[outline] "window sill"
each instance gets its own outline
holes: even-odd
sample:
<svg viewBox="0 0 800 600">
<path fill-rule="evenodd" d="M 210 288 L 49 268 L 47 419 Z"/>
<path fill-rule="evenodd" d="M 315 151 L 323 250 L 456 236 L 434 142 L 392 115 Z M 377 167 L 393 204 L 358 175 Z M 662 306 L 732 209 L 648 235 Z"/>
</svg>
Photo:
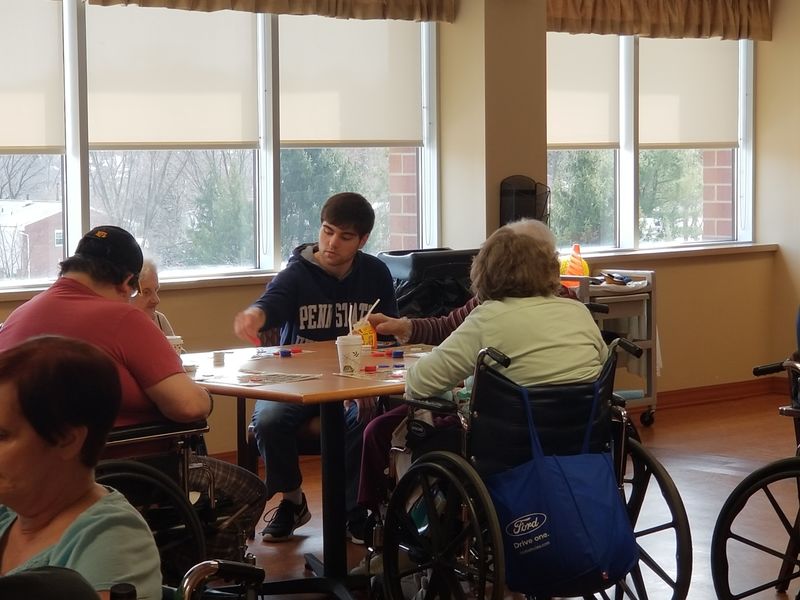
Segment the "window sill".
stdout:
<svg viewBox="0 0 800 600">
<path fill-rule="evenodd" d="M 749 243 L 736 243 L 659 248 L 624 251 L 620 250 L 592 253 L 582 253 L 582 257 L 593 262 L 593 266 L 598 264 L 609 265 L 617 261 L 623 261 L 627 264 L 636 263 L 646 263 L 661 260 L 676 260 L 729 255 L 736 255 L 768 252 L 773 253 L 779 249 L 779 244 L 765 244 Z"/>
<path fill-rule="evenodd" d="M 768 252 L 773 253 L 779 249 L 779 244 L 739 243 L 649 249 L 628 251 L 622 250 L 582 254 L 584 258 L 591 262 L 593 269 L 618 265 L 614 263 L 623 262 L 627 265 L 638 263 L 651 263 L 662 260 L 678 260 L 727 255 L 736 255 Z M 161 289 L 166 290 L 205 289 L 257 285 L 266 285 L 276 273 L 268 272 L 242 274 L 219 275 L 200 277 L 167 279 L 161 282 Z M 16 302 L 25 301 L 47 288 L 50 284 L 31 287 L 10 288 L 0 291 L 0 302 Z"/>
<path fill-rule="evenodd" d="M 277 274 L 273 272 L 259 272 L 257 273 L 206 276 L 196 277 L 179 277 L 166 279 L 160 282 L 161 289 L 166 290 L 199 289 L 233 287 L 255 285 L 265 285 Z"/>
<path fill-rule="evenodd" d="M 259 272 L 257 273 L 205 276 L 201 277 L 166 279 L 160 282 L 162 290 L 205 289 L 257 285 L 265 285 L 275 276 L 275 272 Z M 0 289 L 0 302 L 19 302 L 26 301 L 49 287 L 50 283 L 26 287 Z"/>
</svg>

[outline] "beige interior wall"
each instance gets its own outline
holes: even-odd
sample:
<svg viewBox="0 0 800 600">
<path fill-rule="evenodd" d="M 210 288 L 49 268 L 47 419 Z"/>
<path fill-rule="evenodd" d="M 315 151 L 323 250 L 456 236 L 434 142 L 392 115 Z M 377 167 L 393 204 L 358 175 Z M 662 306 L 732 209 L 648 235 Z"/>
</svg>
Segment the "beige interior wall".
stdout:
<svg viewBox="0 0 800 600">
<path fill-rule="evenodd" d="M 439 25 L 439 66 L 442 232 L 443 245 L 458 248 L 475 247 L 499 225 L 499 183 L 508 175 L 523 174 L 542 182 L 546 180 L 545 56 L 545 3 L 501 0 L 471 0 L 460 4 L 457 23 Z"/>
<path fill-rule="evenodd" d="M 440 154 L 441 245 L 457 248 L 473 247 L 477 240 L 484 239 L 486 228 L 484 205 L 484 191 L 486 187 L 486 170 L 485 83 L 484 68 L 485 43 L 484 20 L 485 4 L 492 0 L 472 0 L 460 3 L 457 23 L 438 25 L 438 60 L 439 82 Z"/>
<path fill-rule="evenodd" d="M 499 226 L 499 194 L 501 181 L 511 175 L 525 175 L 541 182 L 547 182 L 546 131 L 546 96 L 542 92 L 546 87 L 546 38 L 544 34 L 546 19 L 545 2 L 514 2 L 487 0 L 485 29 L 486 43 L 485 53 L 486 109 L 486 235 Z M 507 8 L 512 5 L 516 8 L 512 12 Z"/>
<path fill-rule="evenodd" d="M 766 331 L 773 343 L 772 350 L 776 356 L 795 345 L 792 327 L 800 299 L 800 199 L 797 192 L 800 187 L 800 75 L 798 60 L 800 53 L 800 3 L 795 0 L 772 0 L 773 41 L 756 43 L 755 78 L 756 83 L 755 104 L 755 166 L 756 204 L 755 228 L 758 241 L 780 243 L 780 250 L 776 257 L 773 278 L 770 282 L 770 301 L 762 307 L 753 307 L 771 315 L 771 323 Z"/>
<path fill-rule="evenodd" d="M 677 390 L 744 381 L 752 378 L 751 370 L 754 365 L 774 361 L 785 357 L 786 347 L 776 354 L 769 331 L 771 317 L 767 308 L 771 302 L 775 253 L 770 251 L 749 253 L 663 258 L 652 257 L 587 259 L 593 271 L 618 268 L 654 270 L 656 274 L 656 322 L 663 366 L 657 381 L 657 391 Z"/>
</svg>

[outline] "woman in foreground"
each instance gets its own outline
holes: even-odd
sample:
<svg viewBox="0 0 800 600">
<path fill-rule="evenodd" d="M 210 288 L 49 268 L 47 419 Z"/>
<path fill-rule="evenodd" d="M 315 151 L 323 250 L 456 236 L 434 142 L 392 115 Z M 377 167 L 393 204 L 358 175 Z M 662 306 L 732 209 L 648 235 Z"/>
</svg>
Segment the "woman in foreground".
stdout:
<svg viewBox="0 0 800 600">
<path fill-rule="evenodd" d="M 130 583 L 136 587 L 139 600 L 161 598 L 161 577 L 158 551 L 147 524 L 120 493 L 95 482 L 94 469 L 119 408 L 121 396 L 119 379 L 115 365 L 105 353 L 85 342 L 58 336 L 35 337 L 0 354 L 0 575 L 5 576 L 46 566 L 65 567 L 81 574 L 104 600 L 114 583 Z"/>
</svg>

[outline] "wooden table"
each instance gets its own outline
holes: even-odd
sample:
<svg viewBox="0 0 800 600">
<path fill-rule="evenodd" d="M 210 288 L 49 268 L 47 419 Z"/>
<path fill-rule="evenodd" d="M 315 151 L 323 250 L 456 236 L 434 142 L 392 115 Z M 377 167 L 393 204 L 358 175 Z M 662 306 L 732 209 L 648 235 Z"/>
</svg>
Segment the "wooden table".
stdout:
<svg viewBox="0 0 800 600">
<path fill-rule="evenodd" d="M 347 585 L 344 451 L 345 435 L 343 401 L 368 396 L 400 394 L 404 391 L 401 365 L 408 366 L 417 359 L 412 354 L 429 349 L 418 346 L 386 350 L 404 350 L 403 359 L 370 354 L 362 357 L 362 365 L 381 366 L 380 375 L 356 377 L 340 376 L 335 342 L 317 342 L 291 347 L 276 347 L 263 349 L 244 348 L 225 351 L 225 366 L 213 366 L 212 353 L 184 354 L 184 364 L 198 364 L 197 378 L 212 394 L 237 398 L 237 449 L 240 465 L 247 449 L 246 430 L 247 423 L 246 398 L 304 404 L 319 404 L 321 417 L 321 444 L 323 531 L 323 563 L 311 555 L 306 555 L 306 564 L 318 576 L 283 582 L 269 582 L 267 594 L 328 593 L 343 599 L 351 599 Z M 258 384 L 237 381 L 242 368 L 266 374 L 313 374 L 319 376 L 313 379 L 283 383 Z M 287 357 L 273 354 L 291 348 L 302 350 Z"/>
</svg>

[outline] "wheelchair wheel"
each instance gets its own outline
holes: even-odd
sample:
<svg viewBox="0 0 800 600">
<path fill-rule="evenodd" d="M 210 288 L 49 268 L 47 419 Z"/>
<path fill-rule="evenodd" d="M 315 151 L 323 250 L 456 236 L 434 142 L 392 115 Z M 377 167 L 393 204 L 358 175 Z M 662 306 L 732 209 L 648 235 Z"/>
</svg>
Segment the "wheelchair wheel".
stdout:
<svg viewBox="0 0 800 600">
<path fill-rule="evenodd" d="M 688 594 L 692 568 L 692 545 L 688 519 L 682 500 L 674 483 L 664 467 L 637 440 L 627 439 L 626 444 L 626 468 L 623 480 L 627 508 L 639 548 L 639 561 L 627 577 L 596 597 L 659 600 L 684 600 Z"/>
<path fill-rule="evenodd" d="M 712 536 L 711 553 L 712 578 L 717 597 L 721 599 L 744 598 L 774 598 L 776 593 L 787 594 L 789 598 L 800 597 L 800 565 L 798 558 L 800 547 L 800 460 L 794 457 L 776 461 L 753 472 L 736 487 L 723 505 Z M 736 565 L 747 565 L 747 570 L 737 570 Z"/>
<path fill-rule="evenodd" d="M 425 600 L 473 597 L 500 600 L 504 594 L 504 561 L 501 533 L 489 494 L 480 478 L 468 462 L 459 455 L 447 452 L 430 452 L 416 461 L 395 487 L 388 506 L 385 522 L 383 554 L 383 577 L 386 600 L 403 600 L 420 589 L 425 589 Z"/>
<path fill-rule="evenodd" d="M 132 460 L 107 460 L 99 463 L 96 469 L 96 482 L 112 487 L 122 493 L 144 518 L 152 532 L 160 555 L 164 585 L 177 586 L 185 573 L 194 565 L 206 559 L 205 540 L 202 525 L 192 506 L 181 489 L 167 476 L 151 466 Z"/>
</svg>

